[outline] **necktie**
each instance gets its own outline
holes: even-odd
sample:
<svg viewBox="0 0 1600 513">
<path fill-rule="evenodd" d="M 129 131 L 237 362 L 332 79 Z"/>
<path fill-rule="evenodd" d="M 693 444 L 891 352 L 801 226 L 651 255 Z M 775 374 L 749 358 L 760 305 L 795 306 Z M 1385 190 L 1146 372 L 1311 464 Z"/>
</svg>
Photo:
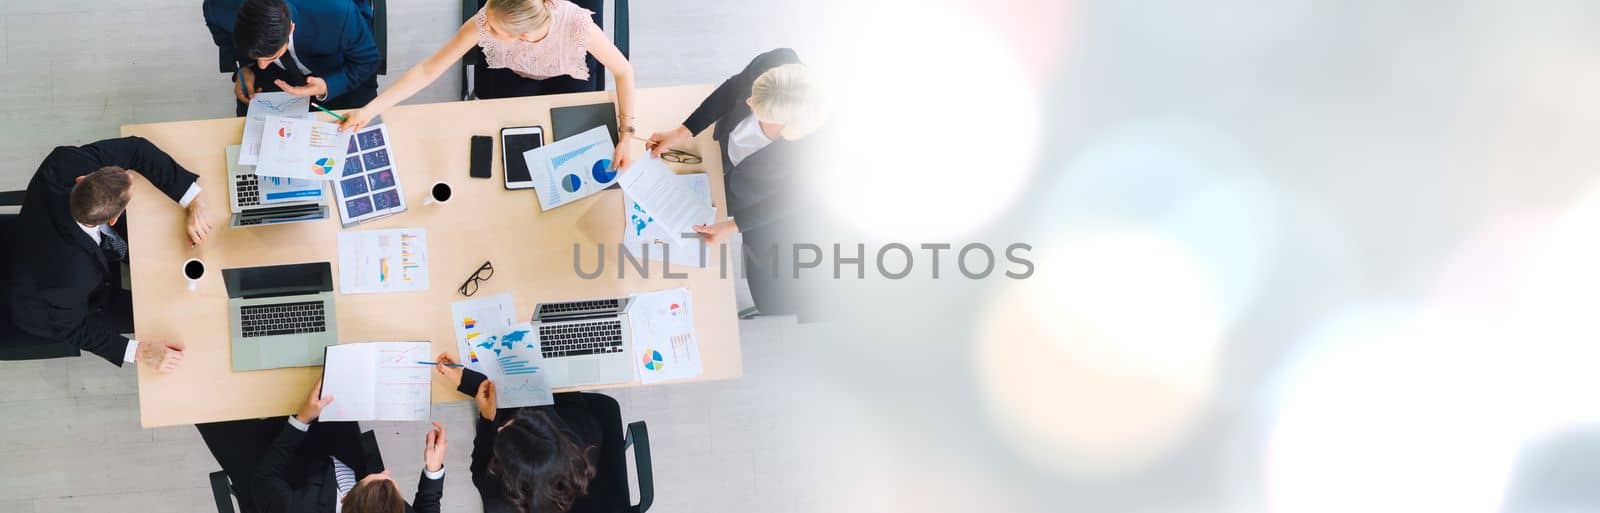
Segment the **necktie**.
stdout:
<svg viewBox="0 0 1600 513">
<path fill-rule="evenodd" d="M 282 69 L 283 80 L 289 84 L 297 87 L 306 85 L 306 78 L 300 67 L 300 66 L 292 51 L 287 51 L 278 59 Z"/>
<path fill-rule="evenodd" d="M 101 247 L 109 256 L 113 256 L 115 261 L 126 261 L 128 252 L 127 244 L 115 232 L 108 230 L 101 230 Z"/>
</svg>

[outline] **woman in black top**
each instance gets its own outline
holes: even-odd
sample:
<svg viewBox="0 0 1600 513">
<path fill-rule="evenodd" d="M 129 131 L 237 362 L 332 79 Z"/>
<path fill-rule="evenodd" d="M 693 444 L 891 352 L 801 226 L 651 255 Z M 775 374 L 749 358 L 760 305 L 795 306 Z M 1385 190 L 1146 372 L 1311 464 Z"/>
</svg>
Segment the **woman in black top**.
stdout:
<svg viewBox="0 0 1600 513">
<path fill-rule="evenodd" d="M 479 411 L 470 468 L 474 485 L 479 491 L 486 513 L 562 513 L 617 512 L 627 508 L 626 467 L 612 463 L 623 461 L 619 409 L 615 400 L 600 394 L 578 393 L 556 393 L 554 406 L 496 409 L 495 384 L 477 371 L 440 365 L 436 369 L 455 383 L 459 392 L 474 397 Z M 448 354 L 438 355 L 438 363 L 457 363 Z"/>
</svg>

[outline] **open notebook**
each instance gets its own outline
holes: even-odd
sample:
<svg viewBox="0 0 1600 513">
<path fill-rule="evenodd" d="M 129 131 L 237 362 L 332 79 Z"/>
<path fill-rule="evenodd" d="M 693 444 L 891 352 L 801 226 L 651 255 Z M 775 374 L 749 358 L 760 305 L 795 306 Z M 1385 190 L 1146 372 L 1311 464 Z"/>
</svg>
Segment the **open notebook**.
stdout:
<svg viewBox="0 0 1600 513">
<path fill-rule="evenodd" d="M 433 344 L 429 342 L 369 342 L 334 345 L 325 348 L 322 395 L 332 395 L 334 399 L 323 411 L 320 418 L 325 421 L 390 421 L 429 420 L 431 411 L 431 373 L 435 367 L 425 363 L 433 360 L 428 356 Z"/>
</svg>

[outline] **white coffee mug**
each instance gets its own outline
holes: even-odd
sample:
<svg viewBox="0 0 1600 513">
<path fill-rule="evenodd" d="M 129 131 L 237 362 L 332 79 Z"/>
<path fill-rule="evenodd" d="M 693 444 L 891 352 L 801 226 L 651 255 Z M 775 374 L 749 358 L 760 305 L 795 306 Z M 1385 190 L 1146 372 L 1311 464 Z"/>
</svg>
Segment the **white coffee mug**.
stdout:
<svg viewBox="0 0 1600 513">
<path fill-rule="evenodd" d="M 444 181 L 440 181 L 433 184 L 430 188 L 424 202 L 425 205 L 438 204 L 443 204 L 449 201 L 453 195 L 452 187 Z"/>
<path fill-rule="evenodd" d="M 181 270 L 187 282 L 187 289 L 192 292 L 196 290 L 199 284 L 199 280 L 205 275 L 205 265 L 199 258 L 191 258 L 184 262 Z"/>
</svg>

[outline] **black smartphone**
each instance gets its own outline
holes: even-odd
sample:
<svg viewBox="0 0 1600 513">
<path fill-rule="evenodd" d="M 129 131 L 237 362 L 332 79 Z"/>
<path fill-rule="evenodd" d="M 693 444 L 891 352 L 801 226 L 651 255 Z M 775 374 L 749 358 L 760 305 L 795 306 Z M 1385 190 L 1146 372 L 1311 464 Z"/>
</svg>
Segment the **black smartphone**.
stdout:
<svg viewBox="0 0 1600 513">
<path fill-rule="evenodd" d="M 493 138 L 489 136 L 471 136 L 471 159 L 469 175 L 474 178 L 481 178 L 486 179 L 491 177 L 492 153 Z"/>
</svg>

